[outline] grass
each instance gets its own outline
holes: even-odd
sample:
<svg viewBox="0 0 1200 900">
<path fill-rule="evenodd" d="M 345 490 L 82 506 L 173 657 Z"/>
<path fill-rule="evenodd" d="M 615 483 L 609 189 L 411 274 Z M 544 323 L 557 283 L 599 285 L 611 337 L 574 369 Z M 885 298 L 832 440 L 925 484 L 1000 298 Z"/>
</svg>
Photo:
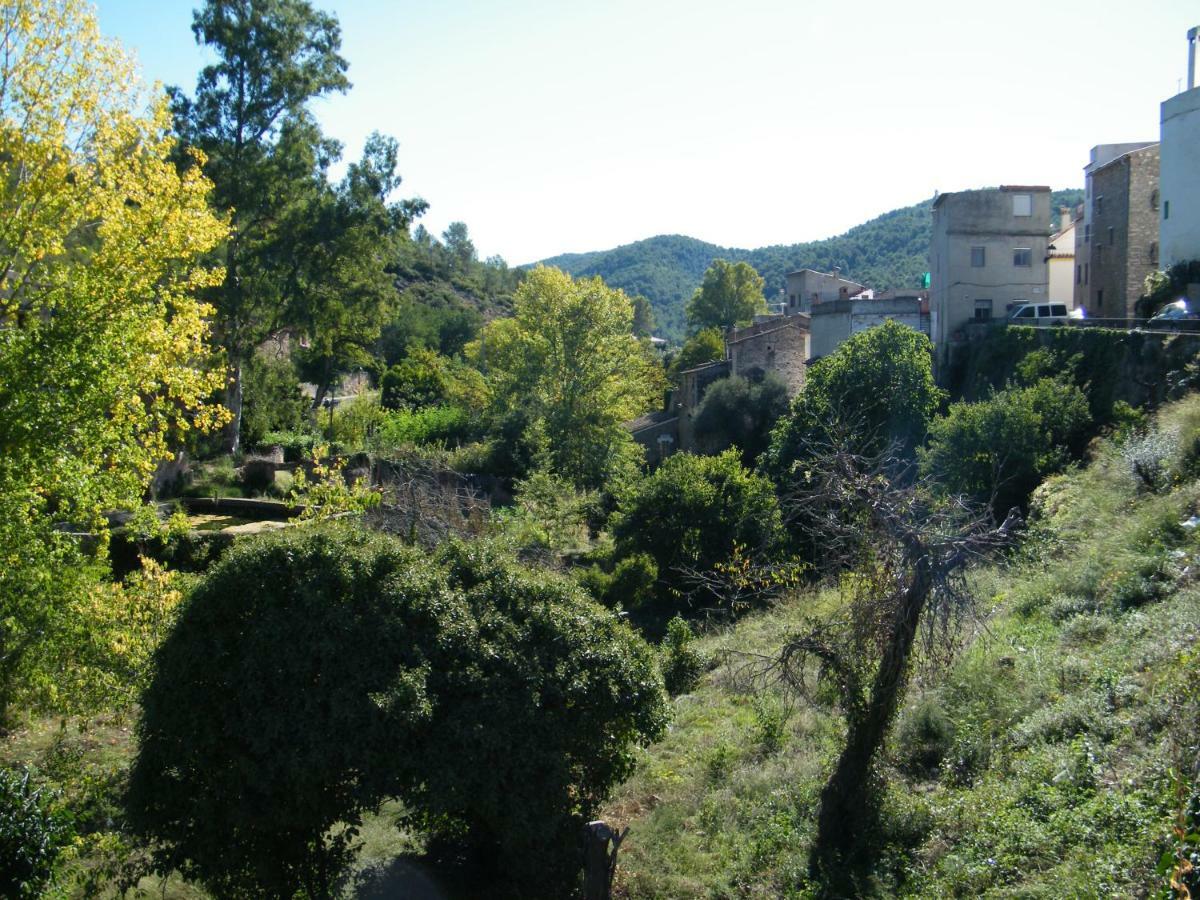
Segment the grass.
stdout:
<svg viewBox="0 0 1200 900">
<path fill-rule="evenodd" d="M 1158 420 L 1164 477 L 1151 483 L 1137 473 L 1147 451 L 1142 440 L 1136 457 L 1115 441 L 1099 443 L 1089 468 L 1054 478 L 1038 491 L 1035 520 L 1023 547 L 1002 565 L 974 571 L 970 583 L 979 610 L 954 664 L 935 674 L 918 669 L 880 765 L 882 822 L 859 894 L 883 897 L 1134 897 L 1158 895 L 1167 883 L 1158 863 L 1175 852 L 1171 828 L 1193 785 L 1177 773 L 1190 771 L 1200 749 L 1200 647 L 1200 529 L 1180 525 L 1200 509 L 1200 486 L 1195 479 L 1196 436 L 1200 434 L 1200 397 L 1164 409 Z M 667 738 L 643 753 L 637 774 L 622 786 L 601 815 L 632 829 L 621 850 L 617 894 L 625 898 L 816 897 L 822 890 L 806 874 L 819 791 L 840 747 L 842 728 L 835 709 L 796 705 L 771 753 L 763 752 L 761 716 L 755 720 L 755 694 L 739 675 L 749 654 L 770 655 L 803 617 L 837 605 L 836 594 L 801 595 L 698 642 L 699 649 L 722 660 L 692 693 L 675 700 L 675 722 Z M 768 701 L 783 704 L 788 698 L 768 691 Z"/>
</svg>

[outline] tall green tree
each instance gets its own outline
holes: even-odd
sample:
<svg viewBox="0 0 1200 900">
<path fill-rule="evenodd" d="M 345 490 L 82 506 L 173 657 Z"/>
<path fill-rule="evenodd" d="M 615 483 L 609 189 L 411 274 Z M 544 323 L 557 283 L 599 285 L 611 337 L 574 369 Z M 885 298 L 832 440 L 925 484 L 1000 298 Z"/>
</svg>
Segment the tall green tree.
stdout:
<svg viewBox="0 0 1200 900">
<path fill-rule="evenodd" d="M 749 323 L 755 314 L 767 311 L 764 293 L 764 279 L 746 262 L 731 263 L 723 259 L 715 259 L 706 271 L 701 285 L 687 303 L 686 312 L 689 328 L 692 332 L 711 327 L 724 329 Z"/>
<path fill-rule="evenodd" d="M 287 229 L 302 219 L 295 212 L 310 206 L 323 190 L 325 169 L 338 153 L 337 143 L 324 138 L 305 106 L 311 99 L 348 89 L 347 62 L 339 55 L 340 31 L 335 16 L 315 10 L 307 0 L 210 0 L 194 13 L 193 30 L 197 41 L 215 55 L 216 61 L 201 71 L 193 99 L 173 90 L 176 126 L 186 146 L 198 148 L 207 156 L 205 171 L 214 184 L 213 205 L 230 213 L 232 230 L 223 250 L 225 281 L 213 295 L 218 336 L 227 353 L 231 374 L 225 403 L 232 413 L 225 449 L 240 449 L 242 370 L 257 344 L 283 321 L 288 279 L 296 263 L 294 235 Z"/>
<path fill-rule="evenodd" d="M 491 322 L 470 350 L 477 364 L 484 370 L 493 392 L 494 411 L 498 419 L 522 411 L 553 470 L 583 487 L 596 487 L 630 459 L 631 438 L 621 424 L 648 410 L 662 392 L 662 372 L 651 352 L 632 333 L 633 306 L 627 294 L 607 287 L 600 278 L 573 279 L 559 270 L 540 266 L 530 272 L 514 294 L 514 317 Z"/>
<path fill-rule="evenodd" d="M 314 406 L 318 406 L 336 378 L 352 369 L 372 364 L 371 353 L 398 300 L 392 269 L 400 241 L 405 240 L 410 221 L 427 207 L 422 200 L 389 201 L 401 181 L 397 171 L 398 143 L 392 138 L 374 132 L 367 140 L 361 161 L 351 164 L 344 179 L 336 188 L 328 187 L 315 191 L 312 201 L 297 210 L 302 219 L 287 230 L 294 235 L 295 264 L 290 266 L 288 320 L 302 330 L 309 346 L 299 354 L 302 371 L 317 387 Z"/>
</svg>

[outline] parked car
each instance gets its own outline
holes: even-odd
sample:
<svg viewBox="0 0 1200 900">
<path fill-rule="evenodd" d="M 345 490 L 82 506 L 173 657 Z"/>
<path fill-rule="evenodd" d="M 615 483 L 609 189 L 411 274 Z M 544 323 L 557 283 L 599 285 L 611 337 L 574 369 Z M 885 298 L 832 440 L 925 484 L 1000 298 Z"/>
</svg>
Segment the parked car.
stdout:
<svg viewBox="0 0 1200 900">
<path fill-rule="evenodd" d="M 1067 305 L 1063 303 L 1036 303 L 1031 302 L 1019 304 L 1011 308 L 1008 319 L 1014 324 L 1033 325 L 1039 325 L 1065 323 L 1068 319 L 1069 313 Z"/>
<path fill-rule="evenodd" d="M 1150 329 L 1178 329 L 1182 328 L 1195 329 L 1200 319 L 1200 314 L 1191 309 L 1186 299 L 1181 298 L 1164 306 L 1152 317 L 1148 320 L 1146 327 Z"/>
</svg>

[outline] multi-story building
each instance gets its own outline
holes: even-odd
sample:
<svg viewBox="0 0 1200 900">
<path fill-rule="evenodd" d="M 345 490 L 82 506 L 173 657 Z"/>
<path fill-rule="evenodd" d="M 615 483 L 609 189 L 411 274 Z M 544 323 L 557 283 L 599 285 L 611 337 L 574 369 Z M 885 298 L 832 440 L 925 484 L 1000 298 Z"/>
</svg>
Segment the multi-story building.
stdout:
<svg viewBox="0 0 1200 900">
<path fill-rule="evenodd" d="M 1187 89 L 1163 103 L 1161 107 L 1161 175 L 1160 264 L 1162 268 L 1200 258 L 1200 124 L 1200 89 L 1195 86 L 1196 46 L 1200 38 L 1200 26 L 1188 31 L 1188 60 Z"/>
<path fill-rule="evenodd" d="M 1013 304 L 1046 299 L 1048 287 L 1047 248 L 1050 188 L 1046 186 L 1003 186 L 997 189 L 971 190 L 941 194 L 934 200 L 931 251 L 931 333 L 939 366 L 947 362 L 951 345 L 965 338 L 966 325 L 1005 316 Z"/>
<path fill-rule="evenodd" d="M 1091 161 L 1085 169 L 1085 197 L 1082 237 L 1077 233 L 1074 295 L 1075 305 L 1084 307 L 1091 316 L 1105 318 L 1129 318 L 1135 315 L 1134 305 L 1142 293 L 1145 277 L 1159 265 L 1158 211 L 1159 207 L 1159 144 L 1154 142 L 1100 145 L 1091 149 Z"/>
<path fill-rule="evenodd" d="M 811 313 L 814 307 L 821 303 L 844 299 L 860 294 L 865 289 L 864 285 L 840 277 L 840 273 L 836 270 L 831 274 L 809 269 L 803 269 L 786 274 L 786 304 L 783 312 L 788 315 L 799 313 Z"/>
</svg>

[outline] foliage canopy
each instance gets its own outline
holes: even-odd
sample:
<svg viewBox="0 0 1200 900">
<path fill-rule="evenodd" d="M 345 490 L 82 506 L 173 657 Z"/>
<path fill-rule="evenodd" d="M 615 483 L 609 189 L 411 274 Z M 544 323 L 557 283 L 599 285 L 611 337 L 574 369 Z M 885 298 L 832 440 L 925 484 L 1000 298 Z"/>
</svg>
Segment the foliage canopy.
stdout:
<svg viewBox="0 0 1200 900">
<path fill-rule="evenodd" d="M 101 510 L 136 505 L 170 442 L 185 433 L 218 426 L 223 411 L 207 401 L 221 379 L 205 367 L 208 307 L 197 299 L 197 292 L 220 281 L 221 273 L 201 267 L 196 261 L 225 237 L 227 227 L 208 211 L 209 184 L 196 167 L 177 173 L 165 98 L 149 98 L 140 90 L 130 62 L 117 47 L 101 40 L 94 15 L 81 2 L 28 2 L 6 20 L 8 50 L 0 61 L 0 340 L 0 554 L 0 716 L 18 677 L 37 678 L 26 665 L 61 632 L 65 601 L 86 582 L 74 543 L 52 527 L 53 521 L 102 530 Z"/>
</svg>

